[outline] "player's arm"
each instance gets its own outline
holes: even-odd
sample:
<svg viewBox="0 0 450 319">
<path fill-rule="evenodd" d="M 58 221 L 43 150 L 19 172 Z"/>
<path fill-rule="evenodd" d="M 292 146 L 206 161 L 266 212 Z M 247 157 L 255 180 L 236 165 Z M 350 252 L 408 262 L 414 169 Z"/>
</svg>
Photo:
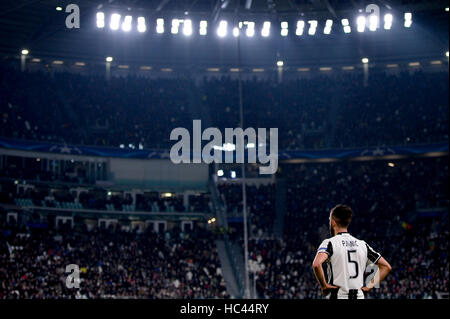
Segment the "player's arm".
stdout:
<svg viewBox="0 0 450 319">
<path fill-rule="evenodd" d="M 330 289 L 336 289 L 339 287 L 331 285 L 326 282 L 325 276 L 322 265 L 328 258 L 328 253 L 319 251 L 316 255 L 316 256 L 313 262 L 313 270 L 316 278 L 322 290 L 322 294 L 325 296 L 326 295 L 330 292 Z"/>
<path fill-rule="evenodd" d="M 377 265 L 378 269 L 378 270 L 373 279 L 366 286 L 361 289 L 365 292 L 366 292 L 370 291 L 373 287 L 377 286 L 381 281 L 385 279 L 385 278 L 391 270 L 392 268 L 390 264 L 377 252 L 375 251 L 366 243 L 367 251 L 367 256 L 368 260 Z"/>
</svg>

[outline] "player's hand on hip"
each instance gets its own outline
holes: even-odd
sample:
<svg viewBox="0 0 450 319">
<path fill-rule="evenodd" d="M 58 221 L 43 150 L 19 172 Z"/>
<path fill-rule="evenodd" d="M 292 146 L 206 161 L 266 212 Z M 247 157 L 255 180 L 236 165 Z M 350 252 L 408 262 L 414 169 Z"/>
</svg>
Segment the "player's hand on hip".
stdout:
<svg viewBox="0 0 450 319">
<path fill-rule="evenodd" d="M 323 287 L 322 288 L 322 295 L 325 296 L 329 294 L 332 290 L 339 289 L 339 287 L 337 286 L 332 285 L 328 284 L 327 284 Z"/>
<path fill-rule="evenodd" d="M 361 290 L 366 293 L 367 293 L 373 288 L 370 288 L 366 286 L 364 287 L 362 287 Z"/>
</svg>

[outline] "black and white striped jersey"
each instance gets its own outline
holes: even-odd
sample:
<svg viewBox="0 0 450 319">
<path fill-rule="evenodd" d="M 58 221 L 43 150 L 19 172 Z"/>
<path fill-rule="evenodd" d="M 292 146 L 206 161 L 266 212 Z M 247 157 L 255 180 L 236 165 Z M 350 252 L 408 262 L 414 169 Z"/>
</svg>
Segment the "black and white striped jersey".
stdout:
<svg viewBox="0 0 450 319">
<path fill-rule="evenodd" d="M 376 264 L 381 256 L 378 252 L 374 251 L 365 241 L 357 239 L 347 232 L 344 232 L 323 241 L 319 247 L 316 253 L 324 253 L 328 254 L 327 265 L 327 271 L 328 283 L 339 287 L 337 294 L 337 298 L 342 299 L 349 299 L 349 293 L 356 293 L 357 299 L 363 299 L 364 295 L 361 289 L 364 285 L 364 273 L 367 265 Z"/>
</svg>

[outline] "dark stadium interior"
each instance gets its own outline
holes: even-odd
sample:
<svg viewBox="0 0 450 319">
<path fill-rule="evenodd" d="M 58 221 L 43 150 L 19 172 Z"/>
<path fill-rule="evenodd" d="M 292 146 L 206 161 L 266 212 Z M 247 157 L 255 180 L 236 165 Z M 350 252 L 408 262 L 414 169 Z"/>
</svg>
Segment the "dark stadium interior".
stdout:
<svg viewBox="0 0 450 319">
<path fill-rule="evenodd" d="M 0 5 L 0 299 L 114 298 L 179 299 L 267 298 L 272 299 L 317 299 L 322 297 L 311 266 L 319 244 L 330 235 L 328 214 L 336 204 L 350 204 L 355 214 L 349 230 L 352 235 L 363 239 L 392 264 L 392 271 L 378 289 L 373 289 L 365 298 L 380 299 L 448 299 L 449 267 L 449 155 L 448 1 L 393 0 L 379 1 L 295 0 L 252 1 L 138 0 L 79 1 L 81 28 L 66 29 L 64 8 L 72 1 L 2 1 Z M 194 120 L 201 120 L 203 128 L 239 128 L 241 102 L 244 127 L 278 128 L 279 167 L 274 175 L 258 175 L 259 163 L 173 164 L 169 158 L 174 128 L 192 129 Z M 395 17 L 392 30 L 358 32 L 344 33 L 340 19 L 354 20 L 372 2 Z M 147 17 L 147 32 L 125 32 L 95 27 L 97 11 Z M 257 22 L 255 37 L 218 36 L 215 31 L 224 18 L 231 24 L 245 19 Z M 171 18 L 191 18 L 195 27 L 191 37 L 170 33 Z M 300 19 L 318 19 L 317 35 L 295 36 L 295 22 Z M 66 287 L 66 265 L 80 265 L 79 289 Z M 263 21 L 272 21 L 271 34 L 267 38 L 259 35 Z M 208 20 L 208 35 L 198 35 L 199 20 Z M 280 37 L 280 22 L 289 20 L 289 36 Z M 165 18 L 165 32 L 159 35 L 155 30 L 157 18 Z M 413 12 L 412 27 L 403 27 L 404 12 Z M 335 20 L 331 34 L 324 34 L 323 27 L 326 19 Z M 249 280 L 244 280 L 246 258 L 249 262 Z M 248 255 L 244 250 L 248 230 Z M 258 146 L 246 144 L 246 152 Z M 244 232 L 244 215 L 248 226 Z"/>
</svg>

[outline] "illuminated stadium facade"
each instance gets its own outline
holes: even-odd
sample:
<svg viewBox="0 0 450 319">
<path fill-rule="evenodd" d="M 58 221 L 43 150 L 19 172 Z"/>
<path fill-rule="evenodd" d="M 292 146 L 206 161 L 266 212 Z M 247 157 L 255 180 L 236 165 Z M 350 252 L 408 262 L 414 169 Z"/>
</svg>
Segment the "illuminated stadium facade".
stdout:
<svg viewBox="0 0 450 319">
<path fill-rule="evenodd" d="M 11 32 L 6 24 L 2 30 L 5 43 L 0 51 L 5 58 L 16 58 L 22 49 L 29 49 L 29 60 L 50 63 L 55 60 L 64 62 L 65 66 L 83 63 L 89 66 L 104 62 L 109 55 L 114 58 L 113 66 L 125 65 L 137 70 L 142 67 L 146 70 L 171 69 L 192 69 L 196 71 L 216 69 L 226 70 L 238 68 L 237 34 L 235 28 L 240 26 L 241 67 L 248 70 L 276 68 L 276 62 L 282 60 L 286 70 L 310 67 L 326 67 L 336 64 L 344 66 L 361 64 L 361 58 L 368 57 L 372 63 L 406 63 L 424 60 L 444 60 L 449 45 L 444 41 L 448 24 L 448 15 L 445 4 L 439 1 L 425 1 L 413 4 L 394 1 L 388 4 L 378 3 L 375 9 L 370 7 L 368 2 L 355 3 L 336 1 L 306 1 L 242 2 L 238 10 L 234 1 L 210 3 L 206 1 L 181 2 L 175 1 L 114 1 L 110 2 L 84 1 L 79 4 L 81 18 L 79 29 L 67 29 L 64 23 L 67 15 L 64 4 L 56 1 L 47 1 L 41 5 L 29 5 L 15 11 L 13 6 L 3 16 L 5 22 L 23 23 L 12 38 L 7 38 Z M 184 20 L 190 21 L 185 29 Z"/>
</svg>

